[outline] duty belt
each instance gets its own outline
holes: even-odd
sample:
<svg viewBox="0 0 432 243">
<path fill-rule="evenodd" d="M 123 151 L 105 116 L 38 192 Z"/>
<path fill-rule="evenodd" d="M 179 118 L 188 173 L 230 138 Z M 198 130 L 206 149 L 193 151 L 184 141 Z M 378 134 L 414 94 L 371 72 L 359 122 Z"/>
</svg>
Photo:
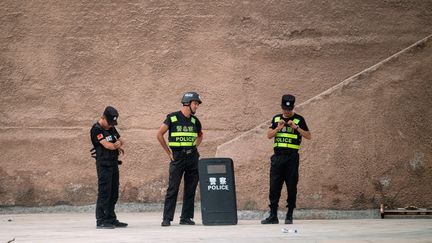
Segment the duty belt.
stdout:
<svg viewBox="0 0 432 243">
<path fill-rule="evenodd" d="M 182 151 L 186 154 L 188 155 L 194 152 L 195 150 L 196 152 L 196 148 L 193 148 L 189 149 L 184 149 L 180 150 Z"/>
<path fill-rule="evenodd" d="M 290 149 L 280 149 L 282 150 L 278 150 L 274 151 L 274 154 L 277 155 L 287 155 L 295 153 L 298 153 L 298 150 Z"/>
<path fill-rule="evenodd" d="M 197 150 L 196 148 L 184 148 L 180 149 L 174 149 L 171 151 L 176 152 L 182 153 L 186 155 L 190 155 L 191 154 Z"/>
</svg>

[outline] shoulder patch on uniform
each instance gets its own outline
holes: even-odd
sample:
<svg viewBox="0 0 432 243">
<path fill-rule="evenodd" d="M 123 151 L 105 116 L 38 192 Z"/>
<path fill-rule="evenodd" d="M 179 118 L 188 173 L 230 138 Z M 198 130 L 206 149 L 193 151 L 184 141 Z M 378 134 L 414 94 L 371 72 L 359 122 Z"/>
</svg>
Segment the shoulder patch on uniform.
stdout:
<svg viewBox="0 0 432 243">
<path fill-rule="evenodd" d="M 175 115 L 170 117 L 171 122 L 173 122 L 173 123 L 178 121 L 176 116 Z"/>
<path fill-rule="evenodd" d="M 103 134 L 98 134 L 97 137 L 98 140 L 101 140 L 103 138 Z"/>
<path fill-rule="evenodd" d="M 278 116 L 274 118 L 274 122 L 277 123 L 280 121 L 281 117 Z"/>
<path fill-rule="evenodd" d="M 297 125 L 300 121 L 300 119 L 296 119 L 298 118 L 294 119 L 293 118 L 293 122 Z"/>
<path fill-rule="evenodd" d="M 193 117 L 191 117 L 191 121 L 194 125 L 196 123 L 196 119 Z"/>
</svg>

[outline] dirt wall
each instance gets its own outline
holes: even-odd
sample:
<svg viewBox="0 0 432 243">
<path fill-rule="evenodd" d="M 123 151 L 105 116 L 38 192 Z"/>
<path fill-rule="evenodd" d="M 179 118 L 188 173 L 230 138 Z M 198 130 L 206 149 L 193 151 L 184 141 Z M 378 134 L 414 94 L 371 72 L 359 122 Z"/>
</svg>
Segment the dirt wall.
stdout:
<svg viewBox="0 0 432 243">
<path fill-rule="evenodd" d="M 430 207 L 432 196 L 429 186 L 432 181 L 431 139 L 432 129 L 428 121 L 432 118 L 431 106 L 432 72 L 429 67 L 432 63 L 432 39 L 414 46 L 407 51 L 373 67 L 360 74 L 348 79 L 334 88 L 299 105 L 295 111 L 305 117 L 312 134 L 312 140 L 303 140 L 301 150 L 300 175 L 298 195 L 298 206 L 304 208 L 350 209 L 378 208 L 381 203 L 391 207 L 405 207 L 413 204 L 419 207 Z M 272 153 L 272 140 L 265 139 L 269 123 L 263 124 L 218 147 L 217 156 L 230 157 L 236 161 L 237 183 L 239 191 L 248 192 L 240 195 L 239 202 L 245 207 L 254 207 L 265 208 L 268 195 L 270 162 L 269 158 Z M 279 202 L 281 207 L 285 207 L 286 191 Z"/>
<path fill-rule="evenodd" d="M 155 140 L 156 131 L 167 113 L 180 109 L 181 93 L 190 90 L 198 91 L 205 100 L 198 113 L 205 130 L 205 140 L 200 150 L 203 157 L 213 157 L 217 146 L 269 119 L 276 110 L 281 95 L 288 92 L 296 94 L 300 101 L 308 99 L 431 33 L 432 1 L 346 1 L 340 2 L 308 1 L 137 1 L 86 2 L 80 1 L 7 1 L 0 2 L 0 152 L 0 205 L 25 205 L 86 204 L 95 202 L 96 180 L 94 161 L 89 155 L 90 143 L 88 130 L 100 115 L 106 105 L 114 105 L 120 112 L 119 128 L 128 145 L 121 172 L 121 202 L 161 202 L 165 191 L 168 168 L 167 158 Z M 258 208 L 265 204 L 264 199 L 254 199 Z M 239 195 L 246 195 L 248 191 L 239 191 Z"/>
</svg>

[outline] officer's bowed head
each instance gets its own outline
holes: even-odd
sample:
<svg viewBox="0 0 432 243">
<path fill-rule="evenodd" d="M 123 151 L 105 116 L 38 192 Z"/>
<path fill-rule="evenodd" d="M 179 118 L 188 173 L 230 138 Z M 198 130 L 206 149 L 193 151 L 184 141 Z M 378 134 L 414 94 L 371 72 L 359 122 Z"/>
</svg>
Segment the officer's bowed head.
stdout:
<svg viewBox="0 0 432 243">
<path fill-rule="evenodd" d="M 117 110 L 113 107 L 111 106 L 107 106 L 105 109 L 103 114 L 107 121 L 109 125 L 114 126 L 118 124 L 117 122 L 119 114 Z"/>
<path fill-rule="evenodd" d="M 288 94 L 282 96 L 281 105 L 282 109 L 285 110 L 293 110 L 295 101 L 295 96 Z"/>
</svg>

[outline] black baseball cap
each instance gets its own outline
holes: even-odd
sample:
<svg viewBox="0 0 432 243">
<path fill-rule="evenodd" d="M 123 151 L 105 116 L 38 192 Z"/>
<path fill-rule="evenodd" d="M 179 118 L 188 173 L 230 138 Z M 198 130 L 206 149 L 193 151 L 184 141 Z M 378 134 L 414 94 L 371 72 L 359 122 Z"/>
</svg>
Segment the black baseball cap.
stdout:
<svg viewBox="0 0 432 243">
<path fill-rule="evenodd" d="M 292 110 L 294 107 L 295 100 L 295 96 L 288 94 L 282 96 L 281 105 L 282 109 Z"/>
<path fill-rule="evenodd" d="M 117 121 L 119 115 L 117 110 L 113 107 L 111 106 L 107 106 L 104 111 L 103 115 L 105 116 L 107 121 L 109 125 L 116 125 L 118 124 Z"/>
</svg>

